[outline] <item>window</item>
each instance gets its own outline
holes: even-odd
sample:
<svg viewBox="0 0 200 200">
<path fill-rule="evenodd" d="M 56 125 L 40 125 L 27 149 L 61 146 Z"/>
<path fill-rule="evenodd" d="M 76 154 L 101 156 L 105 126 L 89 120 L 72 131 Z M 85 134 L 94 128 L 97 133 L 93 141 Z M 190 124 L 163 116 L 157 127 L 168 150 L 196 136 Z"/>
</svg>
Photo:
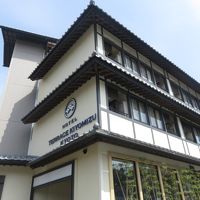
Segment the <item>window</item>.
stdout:
<svg viewBox="0 0 200 200">
<path fill-rule="evenodd" d="M 191 106 L 192 106 L 190 95 L 188 92 L 182 89 L 183 101 L 187 104 Z"/>
<path fill-rule="evenodd" d="M 200 129 L 198 128 L 194 128 L 195 132 L 196 138 L 197 143 L 200 144 Z"/>
<path fill-rule="evenodd" d="M 152 83 L 153 83 L 152 75 L 151 70 L 151 69 L 142 63 L 140 63 L 140 69 L 141 77 L 142 77 Z"/>
<path fill-rule="evenodd" d="M 180 173 L 180 177 L 184 194 L 185 198 L 185 200 L 199 200 L 200 198 L 199 182 L 200 178 L 200 173 L 194 170 L 182 169 L 178 172 Z"/>
<path fill-rule="evenodd" d="M 128 111 L 127 97 L 125 93 L 124 93 L 119 90 L 109 86 L 107 87 L 108 97 L 108 102 L 109 110 L 110 110 L 117 113 L 127 116 L 129 116 Z"/>
<path fill-rule="evenodd" d="M 112 160 L 113 177 L 114 187 L 115 200 L 126 200 L 128 199 L 133 200 L 137 200 L 139 199 L 138 196 L 137 184 L 135 170 L 135 166 L 133 162 L 127 161 Z"/>
<path fill-rule="evenodd" d="M 2 195 L 4 183 L 5 177 L 6 176 L 0 176 L 0 200 Z"/>
<path fill-rule="evenodd" d="M 133 99 L 131 100 L 132 104 L 133 117 L 134 119 L 142 122 L 147 124 L 148 122 L 147 111 L 146 107 L 144 103 L 139 101 L 135 99 Z"/>
<path fill-rule="evenodd" d="M 178 131 L 177 125 L 175 119 L 175 117 L 171 114 L 164 112 L 163 115 L 164 122 L 167 133 L 168 132 L 179 136 Z"/>
<path fill-rule="evenodd" d="M 136 60 L 132 58 L 126 54 L 125 54 L 124 58 L 125 62 L 125 68 L 126 68 L 131 71 L 132 71 L 137 74 L 139 73 L 139 70 Z"/>
<path fill-rule="evenodd" d="M 166 91 L 168 91 L 165 77 L 161 74 L 157 72 L 154 71 L 155 83 L 158 87 Z"/>
<path fill-rule="evenodd" d="M 191 99 L 192 105 L 195 109 L 199 109 L 199 106 L 197 98 L 195 98 L 195 97 L 191 95 Z"/>
<path fill-rule="evenodd" d="M 157 169 L 157 167 L 152 165 L 141 163 L 139 165 L 141 179 L 143 195 L 145 200 L 161 200 L 162 198 L 161 189 L 160 185 L 159 180 Z"/>
<path fill-rule="evenodd" d="M 104 42 L 105 52 L 105 56 L 121 64 L 122 64 L 122 55 L 120 50 L 116 47 L 106 41 Z"/>
<path fill-rule="evenodd" d="M 183 129 L 186 139 L 192 141 L 192 142 L 196 142 L 195 135 L 194 136 L 194 131 L 193 127 L 189 125 L 184 122 L 182 122 L 182 125 Z"/>
<path fill-rule="evenodd" d="M 159 111 L 151 107 L 148 107 L 149 113 L 150 123 L 152 126 L 163 130 L 164 129 L 163 127 L 163 123 L 161 117 L 161 115 Z"/>
<path fill-rule="evenodd" d="M 181 194 L 180 185 L 178 178 L 178 174 L 176 170 L 168 168 L 169 167 L 164 166 L 162 168 L 161 166 L 161 171 L 163 183 L 166 199 L 178 200 L 182 200 Z"/>
<path fill-rule="evenodd" d="M 173 94 L 175 97 L 181 100 L 183 100 L 180 88 L 179 86 L 172 82 L 170 82 Z"/>
</svg>

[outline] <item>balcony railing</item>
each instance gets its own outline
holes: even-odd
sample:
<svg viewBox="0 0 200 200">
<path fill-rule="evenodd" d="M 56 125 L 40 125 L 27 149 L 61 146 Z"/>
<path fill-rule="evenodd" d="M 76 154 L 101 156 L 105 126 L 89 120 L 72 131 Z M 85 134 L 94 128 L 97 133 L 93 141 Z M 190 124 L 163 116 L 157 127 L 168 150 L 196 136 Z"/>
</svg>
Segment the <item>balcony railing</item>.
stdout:
<svg viewBox="0 0 200 200">
<path fill-rule="evenodd" d="M 133 120 L 125 116 L 120 115 L 104 108 L 101 108 L 101 125 L 102 129 L 125 136 L 130 138 L 135 139 L 154 145 L 170 150 L 187 155 L 198 158 L 200 158 L 200 145 L 181 138 L 177 136 L 164 131 L 158 130 L 160 129 L 155 129 L 149 126 Z"/>
</svg>

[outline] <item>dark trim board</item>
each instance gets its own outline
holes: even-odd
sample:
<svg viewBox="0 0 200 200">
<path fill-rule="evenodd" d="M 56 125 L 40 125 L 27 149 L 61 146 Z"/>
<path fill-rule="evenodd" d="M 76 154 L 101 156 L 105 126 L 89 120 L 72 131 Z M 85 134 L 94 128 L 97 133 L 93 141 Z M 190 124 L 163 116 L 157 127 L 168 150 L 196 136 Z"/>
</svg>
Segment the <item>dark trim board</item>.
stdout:
<svg viewBox="0 0 200 200">
<path fill-rule="evenodd" d="M 195 158 L 190 156 L 166 149 L 153 145 L 143 142 L 130 138 L 125 137 L 120 135 L 101 130 L 94 130 L 87 134 L 86 134 L 75 140 L 58 149 L 56 149 L 37 159 L 29 163 L 29 166 L 34 169 L 39 167 L 44 166 L 72 153 L 83 149 L 89 146 L 98 142 L 102 142 L 127 148 L 132 149 L 151 154 L 179 161 L 185 162 L 189 164 L 200 165 L 200 159 Z"/>
<path fill-rule="evenodd" d="M 27 166 L 28 163 L 33 160 L 37 158 L 38 157 L 30 156 L 25 156 L 27 157 L 21 156 L 0 156 L 0 165 L 4 165 L 17 166 Z"/>
</svg>

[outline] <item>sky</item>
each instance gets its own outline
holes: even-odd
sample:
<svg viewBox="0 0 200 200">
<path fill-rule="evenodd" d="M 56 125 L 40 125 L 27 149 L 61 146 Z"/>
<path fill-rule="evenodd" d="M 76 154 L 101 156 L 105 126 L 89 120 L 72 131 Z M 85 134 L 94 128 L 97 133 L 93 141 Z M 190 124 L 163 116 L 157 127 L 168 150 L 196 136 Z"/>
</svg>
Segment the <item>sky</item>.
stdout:
<svg viewBox="0 0 200 200">
<path fill-rule="evenodd" d="M 171 61 L 195 79 L 200 82 L 200 4 L 200 0 L 96 0 L 95 3 L 101 8 L 114 18 Z M 52 37 L 59 38 L 63 35 L 87 6 L 89 4 L 89 0 L 8 0 L 0 0 L 0 25 L 6 26 L 35 33 L 45 35 Z M 5 89 L 5 85 L 8 74 L 8 68 L 3 67 L 3 41 L 2 34 L 0 34 L 0 100 L 1 102 Z"/>
</svg>

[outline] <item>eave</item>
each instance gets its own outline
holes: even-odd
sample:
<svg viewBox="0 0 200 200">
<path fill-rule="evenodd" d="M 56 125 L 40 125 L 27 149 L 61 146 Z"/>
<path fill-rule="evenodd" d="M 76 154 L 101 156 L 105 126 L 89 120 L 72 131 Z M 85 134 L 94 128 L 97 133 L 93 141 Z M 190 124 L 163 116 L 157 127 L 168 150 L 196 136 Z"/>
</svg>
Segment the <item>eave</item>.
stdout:
<svg viewBox="0 0 200 200">
<path fill-rule="evenodd" d="M 91 4 L 84 11 L 81 15 L 68 30 L 63 36 L 52 51 L 47 55 L 29 77 L 31 80 L 35 80 L 42 79 L 47 73 L 55 64 L 69 49 L 87 29 L 90 25 L 94 24 L 98 24 L 102 26 L 107 30 L 114 34 L 120 39 L 132 47 L 164 69 L 168 72 L 173 75 L 181 81 L 183 82 L 200 93 L 200 83 L 199 83 L 170 61 L 138 37 L 133 33 L 126 28 L 101 9 L 95 5 Z"/>
<path fill-rule="evenodd" d="M 4 41 L 4 54 L 3 65 L 7 67 L 9 67 L 11 59 L 15 44 L 16 40 L 21 40 L 43 45 L 45 47 L 48 42 L 52 42 L 55 43 L 59 40 L 58 39 L 41 35 L 28 32 L 12 28 L 3 26 L 0 26 L 0 27 L 2 30 L 3 37 Z"/>
<path fill-rule="evenodd" d="M 32 168 L 37 168 L 43 166 L 44 166 L 57 160 L 63 157 L 88 147 L 88 146 L 98 142 L 103 142 L 105 143 L 136 150 L 150 154 L 151 154 L 163 157 L 174 160 L 188 163 L 189 165 L 193 164 L 196 165 L 200 165 L 200 159 L 176 152 L 153 145 L 130 138 L 125 137 L 120 135 L 111 133 L 101 130 L 94 130 L 89 133 L 88 133 L 69 143 L 44 155 L 33 161 L 28 164 Z"/>
<path fill-rule="evenodd" d="M 131 91 L 133 91 L 147 99 L 151 100 L 159 105 L 168 109 L 182 116 L 186 116 L 195 123 L 200 124 L 200 114 L 185 105 L 168 94 L 163 92 L 155 87 L 155 86 L 148 83 L 130 73 L 121 67 L 116 65 L 104 58 L 100 55 L 94 53 L 92 57 L 91 57 L 82 65 L 70 76 L 64 81 L 43 100 L 28 114 L 21 120 L 25 123 L 31 123 L 36 122 L 45 115 L 62 101 L 70 95 L 84 83 L 92 77 L 98 75 L 102 76 L 106 79 L 109 79 L 117 83 Z"/>
<path fill-rule="evenodd" d="M 0 165 L 7 165 L 14 166 L 12 165 L 17 166 L 27 166 L 28 163 L 33 160 L 37 158 L 33 156 L 12 156 L 0 155 Z"/>
</svg>

